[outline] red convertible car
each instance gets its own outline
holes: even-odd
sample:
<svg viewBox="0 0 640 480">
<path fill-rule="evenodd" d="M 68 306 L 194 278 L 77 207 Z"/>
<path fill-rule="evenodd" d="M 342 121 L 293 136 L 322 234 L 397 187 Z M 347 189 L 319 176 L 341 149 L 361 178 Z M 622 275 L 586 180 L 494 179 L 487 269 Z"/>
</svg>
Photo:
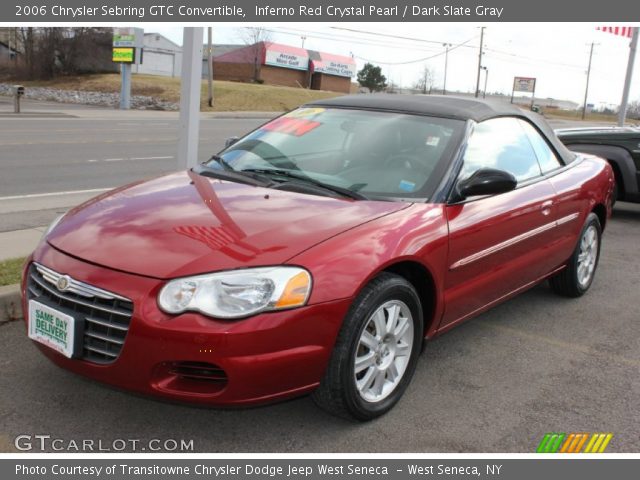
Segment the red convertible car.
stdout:
<svg viewBox="0 0 640 480">
<path fill-rule="evenodd" d="M 270 402 L 311 392 L 317 404 L 330 412 L 365 420 L 384 414 L 399 400 L 411 380 L 424 339 L 432 338 L 547 278 L 559 294 L 578 298 L 590 288 L 598 262 L 602 232 L 610 215 L 614 177 L 610 166 L 600 158 L 569 152 L 540 117 L 511 106 L 469 99 L 433 96 L 361 95 L 314 102 L 269 122 L 242 138 L 229 140 L 224 151 L 199 167 L 118 188 L 69 211 L 51 227 L 25 266 L 22 288 L 28 335 L 49 359 L 65 369 L 120 388 L 176 400 L 216 406 L 234 406 Z"/>
</svg>

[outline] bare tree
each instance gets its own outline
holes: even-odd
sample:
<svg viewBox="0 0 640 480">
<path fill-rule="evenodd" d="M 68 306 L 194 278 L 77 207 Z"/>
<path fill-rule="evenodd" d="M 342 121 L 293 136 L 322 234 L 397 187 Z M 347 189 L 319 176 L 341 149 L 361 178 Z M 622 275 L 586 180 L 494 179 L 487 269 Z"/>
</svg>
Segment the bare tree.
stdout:
<svg viewBox="0 0 640 480">
<path fill-rule="evenodd" d="M 262 42 L 270 42 L 272 38 L 271 32 L 261 27 L 245 27 L 240 29 L 240 36 L 245 44 L 251 47 L 247 51 L 250 57 L 246 60 L 252 61 L 254 66 L 254 72 L 253 79 L 256 83 L 260 81 L 260 57 L 263 47 Z"/>
<path fill-rule="evenodd" d="M 432 70 L 429 66 L 425 64 L 421 72 L 419 77 L 415 83 L 414 88 L 420 91 L 424 94 L 430 93 L 433 87 L 434 81 L 434 75 Z"/>
<path fill-rule="evenodd" d="M 640 119 L 640 101 L 638 100 L 634 100 L 636 101 L 629 102 L 627 110 L 627 117 L 631 119 L 636 119 L 634 120 Z"/>
<path fill-rule="evenodd" d="M 18 53 L 14 68 L 14 75 L 27 79 L 49 79 L 59 75 L 71 75 L 85 73 L 92 73 L 116 71 L 111 58 L 112 30 L 107 28 L 81 27 L 77 28 L 59 27 L 20 27 L 15 48 Z"/>
</svg>

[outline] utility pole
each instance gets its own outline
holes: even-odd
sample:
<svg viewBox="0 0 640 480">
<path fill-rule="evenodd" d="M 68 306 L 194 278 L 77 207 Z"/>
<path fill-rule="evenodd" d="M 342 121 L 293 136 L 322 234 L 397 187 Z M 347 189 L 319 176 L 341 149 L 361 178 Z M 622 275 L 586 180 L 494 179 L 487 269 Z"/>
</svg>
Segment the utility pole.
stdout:
<svg viewBox="0 0 640 480">
<path fill-rule="evenodd" d="M 448 55 L 449 49 L 452 45 L 448 43 L 444 43 L 443 45 L 445 48 L 445 62 L 444 69 L 443 90 L 443 95 L 446 95 L 446 83 L 447 79 L 448 59 Z"/>
<path fill-rule="evenodd" d="M 487 98 L 486 97 L 487 85 L 488 81 L 488 77 L 489 71 L 487 67 L 483 67 L 481 68 L 485 70 L 485 77 L 483 95 L 483 99 Z"/>
<path fill-rule="evenodd" d="M 483 41 L 484 31 L 486 27 L 480 27 L 481 29 L 480 42 L 479 55 L 478 64 L 477 77 L 475 93 L 475 97 L 478 98 L 479 94 L 480 76 L 482 66 L 483 46 Z"/>
<path fill-rule="evenodd" d="M 208 61 L 208 103 L 209 107 L 213 107 L 213 66 L 212 43 L 212 27 L 208 27 L 208 53 L 207 57 Z"/>
<path fill-rule="evenodd" d="M 618 126 L 622 127 L 624 124 L 626 116 L 629 92 L 632 77 L 637 46 L 638 41 L 639 29 L 638 27 L 633 27 L 632 39 L 630 44 L 630 48 L 628 61 L 623 94 L 618 116 Z"/>
<path fill-rule="evenodd" d="M 584 101 L 582 115 L 582 120 L 585 120 L 586 115 L 587 103 L 588 91 L 589 85 L 590 75 L 592 60 L 593 51 L 595 43 L 593 41 L 591 44 L 589 58 L 588 66 L 586 83 Z"/>
</svg>

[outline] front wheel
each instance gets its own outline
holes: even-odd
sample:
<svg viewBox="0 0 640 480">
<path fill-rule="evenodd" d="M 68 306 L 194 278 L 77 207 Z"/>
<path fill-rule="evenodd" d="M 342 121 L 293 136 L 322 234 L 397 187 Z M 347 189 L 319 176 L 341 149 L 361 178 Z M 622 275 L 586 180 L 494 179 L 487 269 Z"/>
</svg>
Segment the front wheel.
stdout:
<svg viewBox="0 0 640 480">
<path fill-rule="evenodd" d="M 331 413 L 361 420 L 369 420 L 384 414 L 396 404 L 408 386 L 415 369 L 423 336 L 422 312 L 419 298 L 413 286 L 402 277 L 388 273 L 382 273 L 368 284 L 357 297 L 347 315 L 340 332 L 325 375 L 313 398 L 317 405 Z"/>
<path fill-rule="evenodd" d="M 596 214 L 590 213 L 581 232 L 578 243 L 565 269 L 555 276 L 550 279 L 550 285 L 555 292 L 561 295 L 571 297 L 580 297 L 588 290 L 592 283 L 594 278 L 599 259 L 602 230 L 599 220 Z"/>
</svg>

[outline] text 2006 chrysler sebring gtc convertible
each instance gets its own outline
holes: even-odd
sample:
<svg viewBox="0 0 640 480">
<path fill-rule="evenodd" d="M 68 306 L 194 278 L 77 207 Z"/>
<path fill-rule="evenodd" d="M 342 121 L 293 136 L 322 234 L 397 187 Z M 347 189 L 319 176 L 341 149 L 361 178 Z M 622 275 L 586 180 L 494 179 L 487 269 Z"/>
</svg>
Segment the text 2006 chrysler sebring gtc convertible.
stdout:
<svg viewBox="0 0 640 480">
<path fill-rule="evenodd" d="M 557 293 L 577 297 L 588 291 L 598 263 L 602 231 L 611 212 L 612 169 L 599 158 L 571 153 L 560 143 L 543 120 L 512 107 L 449 97 L 417 97 L 362 95 L 313 103 L 272 121 L 240 139 L 230 139 L 224 152 L 194 169 L 119 188 L 73 209 L 52 225 L 24 268 L 23 295 L 29 336 L 52 361 L 66 369 L 118 387 L 177 400 L 213 405 L 239 405 L 267 402 L 311 392 L 318 405 L 332 412 L 365 420 L 385 413 L 400 399 L 412 377 L 424 338 L 431 338 L 547 278 Z"/>
</svg>

